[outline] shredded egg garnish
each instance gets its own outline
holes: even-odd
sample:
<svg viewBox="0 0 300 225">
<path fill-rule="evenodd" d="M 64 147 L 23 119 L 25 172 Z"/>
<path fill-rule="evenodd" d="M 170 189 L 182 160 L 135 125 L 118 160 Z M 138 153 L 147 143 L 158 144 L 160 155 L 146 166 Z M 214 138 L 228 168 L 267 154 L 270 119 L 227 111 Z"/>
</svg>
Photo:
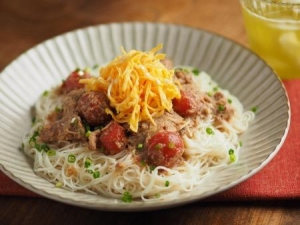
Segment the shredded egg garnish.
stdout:
<svg viewBox="0 0 300 225">
<path fill-rule="evenodd" d="M 110 101 L 110 105 L 114 108 L 115 112 L 107 108 L 106 112 L 112 116 L 114 120 L 120 123 L 128 123 L 132 131 L 138 132 L 138 122 L 148 120 L 155 124 L 153 117 L 160 117 L 166 110 L 169 111 L 172 109 L 172 99 L 176 98 L 180 98 L 180 91 L 179 84 L 174 81 L 174 70 L 167 69 L 160 61 L 165 58 L 165 54 L 161 54 L 155 53 L 162 48 L 162 44 L 160 44 L 148 52 L 144 52 L 135 50 L 131 50 L 127 52 L 122 48 L 122 55 L 118 56 L 104 67 L 101 68 L 99 76 L 87 79 L 81 79 L 79 83 L 84 83 L 87 90 L 94 91 L 105 91 Z"/>
</svg>

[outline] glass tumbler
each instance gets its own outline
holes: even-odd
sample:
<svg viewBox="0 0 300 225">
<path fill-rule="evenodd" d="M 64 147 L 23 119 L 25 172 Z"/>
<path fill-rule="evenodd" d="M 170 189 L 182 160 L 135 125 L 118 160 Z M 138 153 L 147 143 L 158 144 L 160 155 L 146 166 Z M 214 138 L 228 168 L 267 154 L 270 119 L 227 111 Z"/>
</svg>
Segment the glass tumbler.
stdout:
<svg viewBox="0 0 300 225">
<path fill-rule="evenodd" d="M 300 78 L 300 0 L 240 0 L 242 9 L 249 47 L 269 64 L 281 79 L 287 79 Z"/>
</svg>

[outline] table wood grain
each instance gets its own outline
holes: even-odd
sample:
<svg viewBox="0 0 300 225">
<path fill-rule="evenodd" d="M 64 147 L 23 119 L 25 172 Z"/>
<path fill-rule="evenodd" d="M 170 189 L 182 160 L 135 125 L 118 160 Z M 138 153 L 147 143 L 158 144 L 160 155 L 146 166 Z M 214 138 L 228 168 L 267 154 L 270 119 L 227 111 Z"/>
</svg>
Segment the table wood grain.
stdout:
<svg viewBox="0 0 300 225">
<path fill-rule="evenodd" d="M 244 28 L 239 1 L 235 0 L 143 0 L 90 0 L 86 1 L 82 0 L 0 0 L 0 72 L 4 69 L 10 62 L 25 51 L 47 39 L 69 31 L 91 25 L 114 22 L 135 21 L 143 21 L 160 22 L 180 24 L 203 29 L 216 33 L 231 39 L 247 47 L 247 40 Z M 178 207 L 157 211 L 127 213 L 111 212 L 105 212 L 81 208 L 57 202 L 41 197 L 36 198 L 13 196 L 0 196 L 0 225 L 21 224 L 86 224 L 179 224 L 252 224 L 269 224 L 273 225 L 282 224 L 300 224 L 300 202 L 296 200 L 277 201 L 211 202 L 201 201 Z"/>
</svg>

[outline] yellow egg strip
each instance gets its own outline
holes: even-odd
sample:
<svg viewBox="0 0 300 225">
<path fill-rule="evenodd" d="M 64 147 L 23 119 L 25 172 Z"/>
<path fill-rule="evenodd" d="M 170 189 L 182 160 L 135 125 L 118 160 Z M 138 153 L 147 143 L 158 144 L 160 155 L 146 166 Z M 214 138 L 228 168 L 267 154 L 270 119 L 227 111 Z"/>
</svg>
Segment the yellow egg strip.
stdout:
<svg viewBox="0 0 300 225">
<path fill-rule="evenodd" d="M 162 43 L 148 52 L 143 52 L 135 50 L 132 50 L 127 53 L 123 48 L 122 51 L 123 55 L 117 57 L 107 65 L 100 69 L 100 74 L 98 78 L 83 79 L 79 82 L 87 84 L 85 89 L 95 91 L 105 91 L 110 101 L 110 105 L 114 108 L 115 112 L 106 108 L 106 112 L 112 116 L 118 123 L 129 123 L 131 131 L 138 132 L 138 124 L 140 121 L 149 120 L 154 124 L 155 124 L 153 117 L 161 116 L 166 110 L 169 111 L 172 109 L 172 99 L 176 98 L 180 98 L 180 93 L 178 85 L 173 81 L 174 72 L 173 70 L 169 70 L 159 61 L 165 58 L 165 54 L 154 54 L 162 48 Z"/>
</svg>

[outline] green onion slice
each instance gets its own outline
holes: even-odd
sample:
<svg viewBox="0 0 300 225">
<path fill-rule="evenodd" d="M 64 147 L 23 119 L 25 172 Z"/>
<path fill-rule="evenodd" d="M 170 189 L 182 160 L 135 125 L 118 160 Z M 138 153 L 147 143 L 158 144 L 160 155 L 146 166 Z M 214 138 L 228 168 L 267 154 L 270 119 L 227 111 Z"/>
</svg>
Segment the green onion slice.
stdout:
<svg viewBox="0 0 300 225">
<path fill-rule="evenodd" d="M 225 110 L 225 106 L 223 105 L 219 105 L 218 107 L 218 111 L 220 111 L 220 112 Z"/>
<path fill-rule="evenodd" d="M 200 72 L 199 69 L 196 68 L 192 70 L 192 73 L 197 76 L 201 73 Z"/>
<path fill-rule="evenodd" d="M 43 96 L 48 96 L 49 92 L 50 91 L 46 90 L 43 92 Z"/>
<path fill-rule="evenodd" d="M 229 155 L 230 160 L 231 162 L 235 162 L 236 160 L 236 155 L 234 154 L 234 150 L 233 149 L 229 149 L 228 153 Z"/>
<path fill-rule="evenodd" d="M 85 160 L 85 168 L 89 168 L 92 164 L 92 160 L 88 158 Z"/>
<path fill-rule="evenodd" d="M 52 156 L 56 155 L 56 151 L 52 149 L 51 148 L 48 152 L 47 150 L 47 154 L 48 156 Z"/>
<path fill-rule="evenodd" d="M 169 181 L 165 181 L 165 187 L 168 187 L 170 183 Z"/>
<path fill-rule="evenodd" d="M 123 202 L 128 203 L 132 202 L 132 195 L 128 192 L 127 191 L 123 193 L 122 200 Z"/>
<path fill-rule="evenodd" d="M 234 150 L 233 149 L 229 149 L 228 154 L 229 152 L 229 156 L 230 155 L 234 154 Z"/>
<path fill-rule="evenodd" d="M 94 171 L 93 174 L 93 178 L 95 179 L 100 177 L 100 172 L 98 171 Z"/>
<path fill-rule="evenodd" d="M 137 146 L 137 150 L 138 148 L 139 150 L 143 148 L 143 144 L 141 143 L 140 142 Z"/>
<path fill-rule="evenodd" d="M 213 135 L 214 133 L 215 132 L 211 129 L 213 128 L 207 127 L 206 129 L 206 133 L 210 135 Z"/>
<path fill-rule="evenodd" d="M 90 130 L 86 132 L 85 135 L 87 137 L 89 137 L 92 132 Z"/>
<path fill-rule="evenodd" d="M 63 183 L 59 182 L 58 181 L 55 185 L 56 188 L 61 188 L 63 185 Z"/>
<path fill-rule="evenodd" d="M 72 154 L 71 153 L 68 157 L 68 162 L 70 163 L 74 163 L 76 160 L 76 156 Z"/>
<path fill-rule="evenodd" d="M 175 143 L 173 142 L 169 142 L 168 147 L 171 149 L 175 148 Z"/>
<path fill-rule="evenodd" d="M 255 113 L 257 112 L 257 107 L 252 107 L 251 110 L 254 114 Z"/>
</svg>

